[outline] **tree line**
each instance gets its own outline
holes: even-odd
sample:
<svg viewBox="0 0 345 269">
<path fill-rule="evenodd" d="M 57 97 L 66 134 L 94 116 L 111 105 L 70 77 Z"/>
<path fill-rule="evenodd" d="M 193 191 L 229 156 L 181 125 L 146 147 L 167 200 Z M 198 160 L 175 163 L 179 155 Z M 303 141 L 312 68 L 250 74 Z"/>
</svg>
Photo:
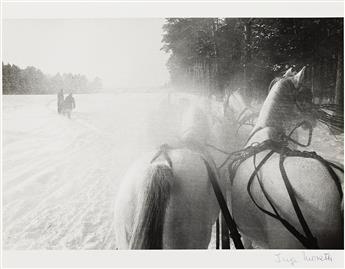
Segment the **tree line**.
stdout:
<svg viewBox="0 0 345 269">
<path fill-rule="evenodd" d="M 242 89 L 249 98 L 262 98 L 266 96 L 269 83 L 275 77 L 279 76 L 291 66 L 297 70 L 307 65 L 307 84 L 312 90 L 315 97 L 322 98 L 329 98 L 332 102 L 343 103 L 343 18 L 337 18 L 182 18 L 167 18 L 163 27 L 164 33 L 162 50 L 171 54 L 167 64 L 171 77 L 171 82 L 173 86 L 184 90 L 201 91 L 205 94 L 212 94 L 221 96 L 227 91 Z"/>
<path fill-rule="evenodd" d="M 84 75 L 67 73 L 62 74 L 58 73 L 53 76 L 45 74 L 40 70 L 34 67 L 30 66 L 23 69 L 13 64 L 6 64 L 2 63 L 2 76 L 3 94 L 55 94 L 62 89 L 66 92 L 81 93 L 90 93 L 102 90 L 102 82 L 100 78 L 96 77 L 94 80 L 90 81 Z"/>
</svg>

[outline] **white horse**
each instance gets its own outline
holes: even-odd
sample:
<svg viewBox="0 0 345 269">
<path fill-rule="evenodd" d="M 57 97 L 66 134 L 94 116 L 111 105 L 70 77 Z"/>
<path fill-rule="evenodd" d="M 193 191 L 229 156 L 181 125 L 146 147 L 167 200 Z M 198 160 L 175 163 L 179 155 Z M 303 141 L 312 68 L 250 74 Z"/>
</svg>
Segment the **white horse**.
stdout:
<svg viewBox="0 0 345 269">
<path fill-rule="evenodd" d="M 223 110 L 224 116 L 228 121 L 237 123 L 237 133 L 239 137 L 243 138 L 247 136 L 248 130 L 252 129 L 257 118 L 259 113 L 259 111 L 250 105 L 248 103 L 245 99 L 241 94 L 241 90 L 239 89 L 231 93 L 226 94 L 223 105 Z M 243 132 L 242 129 L 246 129 Z"/>
<path fill-rule="evenodd" d="M 206 167 L 206 163 L 210 166 L 219 183 L 221 189 L 224 189 L 224 184 L 218 175 L 216 166 L 205 145 L 212 135 L 211 131 L 212 123 L 210 115 L 202 106 L 194 105 L 187 111 L 182 124 L 182 145 L 162 151 L 157 156 L 157 151 L 147 154 L 133 165 L 124 178 L 115 202 L 115 224 L 116 244 L 119 249 L 198 249 L 207 248 L 210 243 L 212 228 L 219 214 L 220 209 L 210 182 L 208 171 Z"/>
<path fill-rule="evenodd" d="M 231 187 L 231 200 L 232 212 L 240 231 L 256 245 L 265 248 L 272 248 L 295 249 L 307 247 L 318 247 L 323 249 L 332 248 L 343 248 L 343 238 L 342 189 L 336 184 L 326 166 L 314 158 L 294 157 L 286 157 L 284 165 L 287 176 L 291 186 L 290 190 L 295 198 L 306 224 L 302 224 L 301 218 L 297 217 L 297 211 L 293 204 L 280 169 L 280 155 L 274 152 L 258 170 L 258 177 L 251 178 L 255 169 L 271 150 L 265 150 L 253 156 L 248 158 L 240 164 L 233 179 Z M 299 73 L 295 74 L 290 71 L 273 85 L 263 105 L 257 122 L 251 134 L 247 146 L 258 144 L 267 140 L 280 141 L 281 134 L 286 135 L 299 123 L 306 121 L 314 126 L 315 120 L 312 115 L 311 100 L 302 104 L 297 102 L 303 82 L 305 67 Z M 285 227 L 290 225 L 301 235 L 306 238 L 306 245 Z M 258 206 L 274 215 L 278 215 L 285 221 L 289 223 L 284 226 L 280 220 L 262 212 Z M 340 179 L 344 176 L 334 169 Z M 317 241 L 310 242 L 313 236 Z M 253 201 L 249 194 L 248 189 L 252 195 Z"/>
<path fill-rule="evenodd" d="M 239 123 L 244 123 L 248 120 L 252 118 L 256 113 L 247 103 L 243 97 L 240 92 L 240 89 L 237 90 L 230 94 L 226 95 L 224 105 L 224 116 L 227 117 L 235 117 L 235 120 Z"/>
</svg>

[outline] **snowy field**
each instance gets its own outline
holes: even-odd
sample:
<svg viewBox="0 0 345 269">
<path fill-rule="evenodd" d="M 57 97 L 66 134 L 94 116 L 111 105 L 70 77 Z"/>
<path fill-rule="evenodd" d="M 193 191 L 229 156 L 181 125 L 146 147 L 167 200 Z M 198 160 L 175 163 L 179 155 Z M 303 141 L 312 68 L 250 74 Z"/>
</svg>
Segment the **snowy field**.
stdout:
<svg viewBox="0 0 345 269">
<path fill-rule="evenodd" d="M 176 101 L 174 106 L 167 107 L 167 95 L 149 94 L 110 94 L 106 95 L 75 95 L 77 108 L 71 119 L 58 115 L 56 109 L 56 96 L 3 96 L 3 243 L 5 249 L 115 249 L 112 223 L 113 213 L 113 204 L 122 176 L 132 161 L 136 159 L 142 154 L 153 149 L 164 142 L 169 142 L 177 136 L 177 122 L 188 100 L 184 98 Z"/>
<path fill-rule="evenodd" d="M 30 249 L 115 249 L 113 218 L 114 200 L 123 175 L 130 164 L 142 154 L 153 149 L 163 143 L 173 142 L 178 134 L 178 128 L 182 113 L 188 105 L 191 96 L 173 97 L 169 102 L 166 94 L 150 94 L 109 94 L 75 95 L 77 107 L 70 120 L 56 113 L 56 96 L 3 96 L 3 249 L 23 250 Z M 314 133 L 312 149 L 329 159 L 343 163 L 343 135 L 333 138 L 325 129 L 318 127 Z"/>
</svg>

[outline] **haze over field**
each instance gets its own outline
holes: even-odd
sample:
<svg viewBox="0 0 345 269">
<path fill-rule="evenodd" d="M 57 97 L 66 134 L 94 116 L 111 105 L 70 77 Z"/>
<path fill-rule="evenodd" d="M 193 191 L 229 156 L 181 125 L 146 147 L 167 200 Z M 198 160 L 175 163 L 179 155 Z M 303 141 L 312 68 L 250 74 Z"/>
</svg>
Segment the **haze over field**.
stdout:
<svg viewBox="0 0 345 269">
<path fill-rule="evenodd" d="M 162 46 L 162 39 L 164 19 L 143 18 L 143 19 L 44 19 L 37 20 L 31 19 L 8 19 L 3 21 L 3 62 L 18 65 L 19 67 L 34 66 L 51 75 L 58 73 L 70 73 L 86 75 L 91 81 L 97 76 L 101 78 L 105 89 L 152 87 L 160 86 L 169 81 L 169 75 L 165 65 L 169 55 L 160 50 Z"/>
<path fill-rule="evenodd" d="M 168 107 L 160 111 L 159 117 L 154 117 L 159 106 L 165 95 L 135 95 L 131 94 L 117 95 L 76 95 L 77 110 L 72 116 L 71 120 L 56 113 L 56 98 L 51 96 L 4 96 L 3 133 L 4 144 L 3 151 L 3 198 L 4 248 L 9 249 L 110 249 L 115 247 L 112 222 L 115 195 L 124 173 L 132 162 L 142 154 L 153 149 L 161 143 L 171 140 L 177 129 L 175 124 L 178 114 L 168 114 Z M 162 116 L 169 120 L 169 127 L 163 128 Z"/>
</svg>

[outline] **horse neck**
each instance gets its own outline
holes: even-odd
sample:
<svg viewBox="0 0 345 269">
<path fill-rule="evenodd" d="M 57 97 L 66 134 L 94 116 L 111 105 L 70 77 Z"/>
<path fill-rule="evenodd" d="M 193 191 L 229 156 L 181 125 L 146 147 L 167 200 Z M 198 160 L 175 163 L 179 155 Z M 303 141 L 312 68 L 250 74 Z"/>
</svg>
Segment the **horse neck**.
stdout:
<svg viewBox="0 0 345 269">
<path fill-rule="evenodd" d="M 244 111 L 247 107 L 247 106 L 242 97 L 238 92 L 234 92 L 229 98 L 229 102 L 228 100 L 229 107 L 236 113 L 236 116 L 240 115 L 240 113 Z"/>
<path fill-rule="evenodd" d="M 257 123 L 251 133 L 252 138 L 250 142 L 261 142 L 266 139 L 270 139 L 276 136 L 276 132 L 287 134 L 292 128 L 293 124 L 292 119 L 295 112 L 293 110 L 293 101 L 291 97 L 284 93 L 282 85 L 276 85 L 270 92 L 263 105 L 261 109 Z M 268 132 L 264 135 L 258 136 L 255 140 L 254 135 L 259 130 L 266 128 L 266 127 L 270 127 Z M 273 128 L 275 131 L 271 132 Z M 280 82 L 276 83 L 279 84 Z"/>
</svg>

